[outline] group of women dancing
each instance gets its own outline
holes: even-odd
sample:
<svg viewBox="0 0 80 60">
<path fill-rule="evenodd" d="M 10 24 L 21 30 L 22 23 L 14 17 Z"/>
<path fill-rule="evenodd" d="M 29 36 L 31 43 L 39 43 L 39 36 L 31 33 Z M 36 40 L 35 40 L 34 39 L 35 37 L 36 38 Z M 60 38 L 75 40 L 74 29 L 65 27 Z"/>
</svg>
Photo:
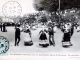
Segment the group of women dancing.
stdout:
<svg viewBox="0 0 80 60">
<path fill-rule="evenodd" d="M 55 33 L 54 28 L 54 24 L 51 25 L 53 26 L 49 26 L 47 27 L 48 29 L 47 31 L 44 27 L 40 30 L 39 35 L 39 45 L 43 47 L 47 47 L 52 45 L 55 46 L 54 33 Z M 62 42 L 62 46 L 72 46 L 71 40 L 71 36 L 72 36 L 74 32 L 74 28 L 72 24 L 70 23 L 66 23 L 61 30 L 64 34 L 63 37 Z M 33 45 L 33 43 L 32 38 L 31 41 L 26 41 L 25 39 L 25 45 Z M 30 38 L 31 38 L 31 32 L 28 28 L 27 31 L 24 32 L 29 32 Z M 49 38 L 48 40 L 47 33 L 49 37 Z"/>
</svg>

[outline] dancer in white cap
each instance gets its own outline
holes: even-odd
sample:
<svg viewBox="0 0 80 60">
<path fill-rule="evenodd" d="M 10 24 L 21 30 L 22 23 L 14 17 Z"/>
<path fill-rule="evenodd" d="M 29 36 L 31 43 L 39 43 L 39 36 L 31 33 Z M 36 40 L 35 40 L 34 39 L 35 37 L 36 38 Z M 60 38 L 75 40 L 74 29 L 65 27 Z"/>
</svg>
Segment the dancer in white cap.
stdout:
<svg viewBox="0 0 80 60">
<path fill-rule="evenodd" d="M 47 31 L 43 28 L 45 27 L 43 26 L 41 31 L 39 33 L 39 38 L 40 42 L 39 40 L 39 45 L 45 47 L 49 46 L 49 45 L 46 34 Z"/>
<path fill-rule="evenodd" d="M 72 46 L 71 41 L 71 39 L 70 41 L 72 34 L 73 36 L 73 29 L 71 28 L 73 28 L 71 24 L 72 23 L 66 23 L 64 26 L 63 30 L 64 36 L 63 34 L 62 46 L 65 47 Z"/>
</svg>

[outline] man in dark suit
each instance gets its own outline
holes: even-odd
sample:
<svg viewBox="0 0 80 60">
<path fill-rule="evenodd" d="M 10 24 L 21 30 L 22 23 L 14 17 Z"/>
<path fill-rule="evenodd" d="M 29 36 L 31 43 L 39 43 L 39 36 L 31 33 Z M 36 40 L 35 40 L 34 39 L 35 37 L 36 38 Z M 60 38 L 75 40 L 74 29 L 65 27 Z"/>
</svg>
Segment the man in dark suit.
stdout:
<svg viewBox="0 0 80 60">
<path fill-rule="evenodd" d="M 15 47 L 16 45 L 19 46 L 20 38 L 20 30 L 19 26 L 16 26 L 15 29 Z"/>
<path fill-rule="evenodd" d="M 51 45 L 55 46 L 54 35 L 54 28 L 53 30 L 54 26 L 54 23 L 51 23 L 50 27 L 48 29 L 49 37 L 49 41 L 50 45 Z"/>
</svg>

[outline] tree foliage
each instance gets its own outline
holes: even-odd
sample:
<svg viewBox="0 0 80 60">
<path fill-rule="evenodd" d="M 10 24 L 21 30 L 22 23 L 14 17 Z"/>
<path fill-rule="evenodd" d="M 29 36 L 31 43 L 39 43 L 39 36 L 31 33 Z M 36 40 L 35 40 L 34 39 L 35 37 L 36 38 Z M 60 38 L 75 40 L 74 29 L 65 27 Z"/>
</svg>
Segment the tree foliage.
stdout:
<svg viewBox="0 0 80 60">
<path fill-rule="evenodd" d="M 44 16 L 43 16 L 38 20 L 41 22 L 46 23 L 47 21 L 45 14 Z"/>
<path fill-rule="evenodd" d="M 34 6 L 36 10 L 40 11 L 45 10 L 50 12 L 55 11 L 57 11 L 59 8 L 59 0 L 34 0 Z M 60 9 L 62 10 L 74 8 L 80 8 L 80 0 L 60 0 Z"/>
</svg>

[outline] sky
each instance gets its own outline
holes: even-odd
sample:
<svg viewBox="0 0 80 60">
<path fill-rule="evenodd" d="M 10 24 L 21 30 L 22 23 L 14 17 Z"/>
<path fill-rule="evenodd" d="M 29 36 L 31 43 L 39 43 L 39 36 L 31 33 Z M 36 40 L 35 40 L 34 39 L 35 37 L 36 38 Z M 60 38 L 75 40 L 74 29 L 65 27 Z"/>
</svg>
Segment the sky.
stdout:
<svg viewBox="0 0 80 60">
<path fill-rule="evenodd" d="M 36 12 L 36 11 L 33 6 L 33 0 L 0 0 L 0 16 L 4 16 L 4 14 L 2 12 L 2 8 L 5 3 L 9 1 L 14 1 L 18 2 L 21 6 L 22 8 L 22 12 L 20 16 L 23 16 L 25 14 L 32 13 Z"/>
</svg>

